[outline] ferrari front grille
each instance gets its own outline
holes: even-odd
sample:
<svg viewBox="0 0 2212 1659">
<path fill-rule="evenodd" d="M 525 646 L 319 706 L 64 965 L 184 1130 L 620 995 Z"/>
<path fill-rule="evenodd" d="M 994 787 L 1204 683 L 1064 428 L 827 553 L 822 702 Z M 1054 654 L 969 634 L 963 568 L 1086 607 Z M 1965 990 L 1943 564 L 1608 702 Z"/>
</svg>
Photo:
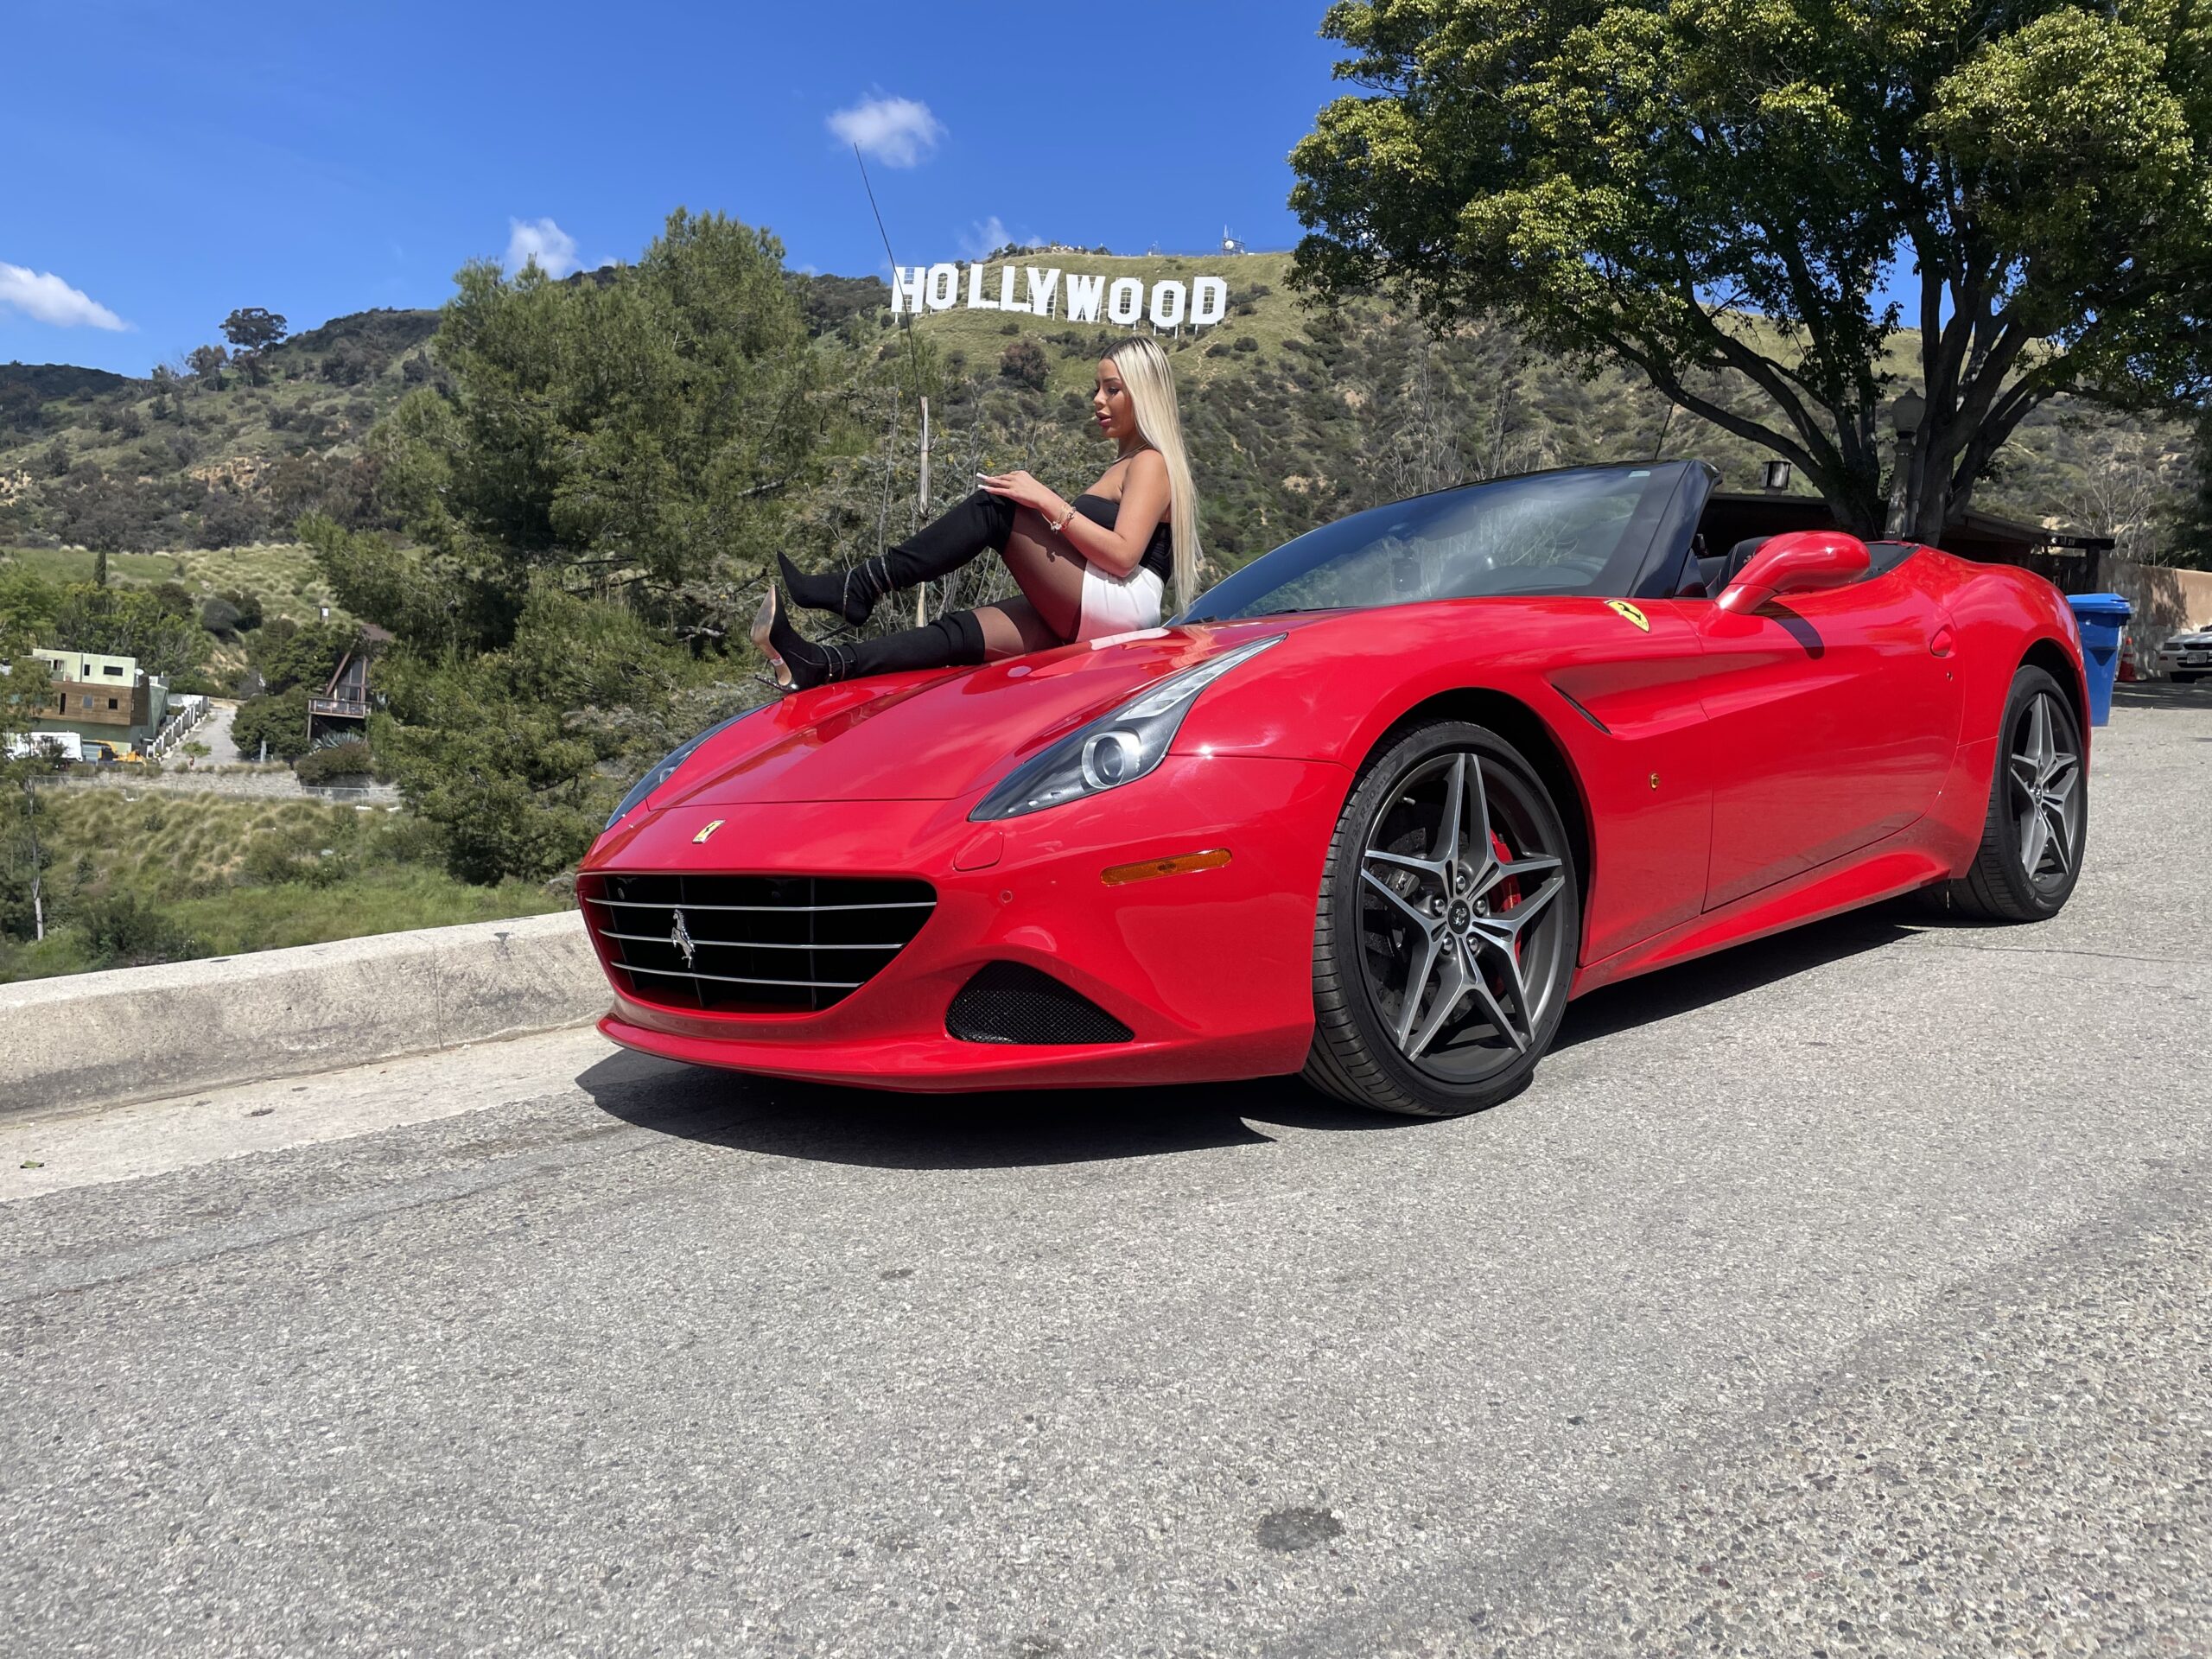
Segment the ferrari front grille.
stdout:
<svg viewBox="0 0 2212 1659">
<path fill-rule="evenodd" d="M 798 876 L 639 874 L 594 874 L 579 878 L 579 897 L 603 959 L 624 991 L 638 1000 L 673 1007 L 727 1013 L 815 1012 L 832 1007 L 880 972 L 916 935 L 935 907 L 935 892 L 918 880 Z"/>
</svg>

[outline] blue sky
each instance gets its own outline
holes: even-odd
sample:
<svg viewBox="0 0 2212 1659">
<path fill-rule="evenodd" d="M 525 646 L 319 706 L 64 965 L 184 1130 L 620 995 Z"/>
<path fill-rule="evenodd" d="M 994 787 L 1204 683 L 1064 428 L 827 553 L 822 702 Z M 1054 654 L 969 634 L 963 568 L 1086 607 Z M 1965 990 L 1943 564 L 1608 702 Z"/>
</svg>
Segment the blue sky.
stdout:
<svg viewBox="0 0 2212 1659">
<path fill-rule="evenodd" d="M 10 26 L 7 126 L 15 141 L 0 204 L 0 360 L 79 363 L 135 374 L 209 339 L 233 306 L 265 305 L 300 327 L 367 307 L 437 305 L 461 262 L 531 245 L 588 265 L 636 256 L 674 206 L 721 211 L 778 232 L 793 264 L 857 275 L 884 264 L 850 150 L 831 130 L 833 118 L 874 150 L 870 173 L 902 264 L 980 253 L 998 235 L 1184 251 L 1212 246 L 1226 223 L 1255 248 L 1291 245 L 1287 153 L 1339 85 L 1329 79 L 1337 50 L 1316 35 L 1325 0 L 1124 0 L 1110 6 L 817 0 L 812 3 L 387 3 L 372 5 L 23 0 Z"/>
</svg>

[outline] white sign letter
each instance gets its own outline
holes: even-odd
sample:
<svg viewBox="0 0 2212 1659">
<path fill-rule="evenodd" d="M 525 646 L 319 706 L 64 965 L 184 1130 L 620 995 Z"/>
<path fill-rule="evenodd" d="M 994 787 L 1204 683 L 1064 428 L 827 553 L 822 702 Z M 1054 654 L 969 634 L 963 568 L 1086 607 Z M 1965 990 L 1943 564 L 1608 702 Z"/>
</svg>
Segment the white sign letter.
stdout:
<svg viewBox="0 0 2212 1659">
<path fill-rule="evenodd" d="M 1078 322 L 1096 322 L 1098 318 L 1100 300 L 1105 280 L 1103 276 L 1070 272 L 1066 280 L 1069 321 Z"/>
<path fill-rule="evenodd" d="M 1228 283 L 1219 276 L 1200 276 L 1194 281 L 1191 321 L 1194 327 L 1219 323 L 1226 315 L 1228 301 Z"/>
<path fill-rule="evenodd" d="M 1151 293 L 1149 316 L 1156 328 L 1174 328 L 1182 322 L 1186 308 L 1186 292 L 1185 283 L 1176 281 L 1162 281 L 1154 285 Z"/>
<path fill-rule="evenodd" d="M 919 265 L 911 268 L 895 267 L 891 290 L 891 311 L 895 315 L 908 311 L 918 313 L 924 309 L 926 268 Z"/>
<path fill-rule="evenodd" d="M 951 309 L 957 301 L 959 273 L 956 265 L 946 262 L 930 266 L 927 278 L 926 298 L 931 310 Z"/>
<path fill-rule="evenodd" d="M 1016 273 L 1014 267 L 1009 264 L 1001 267 L 1000 289 L 997 308 L 1010 311 L 1022 308 L 1017 302 L 1015 296 Z"/>
<path fill-rule="evenodd" d="M 967 296 L 967 308 L 998 309 L 995 302 L 983 297 L 982 289 L 984 265 L 978 264 L 969 265 Z"/>
<path fill-rule="evenodd" d="M 1138 278 L 1124 277 L 1114 281 L 1109 291 L 1107 315 L 1109 322 L 1133 327 L 1141 318 L 1144 303 L 1144 285 Z"/>
<path fill-rule="evenodd" d="M 1060 275 L 1058 269 L 1050 269 L 1040 274 L 1035 267 L 1026 267 L 1026 272 L 1029 300 L 1028 308 L 1033 315 L 1048 317 L 1053 315 L 1053 301 Z"/>
</svg>

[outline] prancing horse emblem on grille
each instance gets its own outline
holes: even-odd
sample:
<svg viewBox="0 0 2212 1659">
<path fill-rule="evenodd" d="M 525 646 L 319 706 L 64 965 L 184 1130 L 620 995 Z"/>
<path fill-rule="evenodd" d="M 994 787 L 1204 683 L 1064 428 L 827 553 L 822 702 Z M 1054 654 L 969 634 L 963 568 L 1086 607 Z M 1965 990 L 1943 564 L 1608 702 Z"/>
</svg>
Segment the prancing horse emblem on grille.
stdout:
<svg viewBox="0 0 2212 1659">
<path fill-rule="evenodd" d="M 672 929 L 670 937 L 671 942 L 681 953 L 688 970 L 693 967 L 696 960 L 696 944 L 690 933 L 681 910 L 674 911 Z"/>
</svg>

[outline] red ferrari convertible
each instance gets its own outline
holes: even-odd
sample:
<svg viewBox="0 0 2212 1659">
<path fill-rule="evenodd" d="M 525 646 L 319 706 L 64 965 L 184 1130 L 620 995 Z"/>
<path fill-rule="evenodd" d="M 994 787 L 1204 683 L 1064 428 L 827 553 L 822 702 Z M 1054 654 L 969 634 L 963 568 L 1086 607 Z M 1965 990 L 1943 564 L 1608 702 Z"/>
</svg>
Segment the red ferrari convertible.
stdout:
<svg viewBox="0 0 2212 1659">
<path fill-rule="evenodd" d="M 1677 461 L 1566 469 L 1459 487 L 1356 514 L 1289 542 L 1221 582 L 1173 626 L 979 667 L 840 683 L 790 697 L 706 733 L 655 767 L 623 803 L 582 867 L 579 893 L 616 997 L 601 1028 L 618 1043 L 677 1059 L 780 1076 L 911 1090 L 1183 1083 L 1296 1072 L 1344 1100 L 1403 1114 L 1452 1115 L 1497 1102 L 1525 1082 L 1579 993 L 1815 918 L 1923 887 L 1974 916 L 2024 922 L 2054 915 L 2075 886 L 2086 837 L 2086 688 L 2072 613 L 2046 581 L 1916 545 L 1805 531 L 1707 552 L 1719 529 L 1712 467 Z"/>
</svg>

